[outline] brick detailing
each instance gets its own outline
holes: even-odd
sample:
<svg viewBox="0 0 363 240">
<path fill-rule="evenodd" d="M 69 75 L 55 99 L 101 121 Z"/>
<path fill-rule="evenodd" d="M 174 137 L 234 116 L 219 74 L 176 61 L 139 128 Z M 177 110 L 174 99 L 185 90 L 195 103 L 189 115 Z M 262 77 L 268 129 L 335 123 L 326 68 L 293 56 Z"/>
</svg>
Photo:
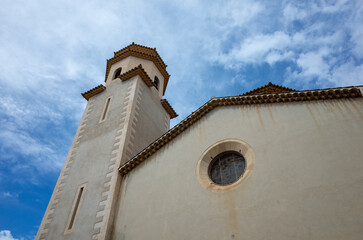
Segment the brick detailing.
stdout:
<svg viewBox="0 0 363 240">
<path fill-rule="evenodd" d="M 103 186 L 102 197 L 101 201 L 99 203 L 98 210 L 96 214 L 96 221 L 94 225 L 94 231 L 92 239 L 96 240 L 104 239 L 106 238 L 108 223 L 110 219 L 113 202 L 113 198 L 115 197 L 116 184 L 119 176 L 118 169 L 124 156 L 126 151 L 129 150 L 132 145 L 128 139 L 133 138 L 134 132 L 130 131 L 130 125 L 135 125 L 134 122 L 133 112 L 136 107 L 135 100 L 140 104 L 141 97 L 141 93 L 138 87 L 139 81 L 129 81 L 127 86 L 127 93 L 124 101 L 124 105 L 121 112 L 120 120 L 120 124 L 115 137 L 113 150 L 111 153 L 108 169 Z"/>
<path fill-rule="evenodd" d="M 67 180 L 68 174 L 74 160 L 74 156 L 76 155 L 80 141 L 83 135 L 82 134 L 84 131 L 87 124 L 88 117 L 91 112 L 94 103 L 94 99 L 89 100 L 86 108 L 81 120 L 68 154 L 63 168 L 61 172 L 55 187 L 47 208 L 37 234 L 35 240 L 43 240 L 47 239 L 48 231 L 54 215 L 54 212 L 65 184 Z"/>
</svg>

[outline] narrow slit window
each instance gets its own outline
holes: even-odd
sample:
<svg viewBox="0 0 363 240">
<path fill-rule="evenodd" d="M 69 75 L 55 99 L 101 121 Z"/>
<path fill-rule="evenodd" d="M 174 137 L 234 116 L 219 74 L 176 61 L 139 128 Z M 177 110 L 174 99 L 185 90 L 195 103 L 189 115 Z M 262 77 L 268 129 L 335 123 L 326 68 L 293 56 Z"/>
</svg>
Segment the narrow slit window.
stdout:
<svg viewBox="0 0 363 240">
<path fill-rule="evenodd" d="M 71 213 L 69 217 L 67 228 L 65 233 L 70 233 L 72 229 L 78 212 L 84 191 L 85 186 L 84 185 L 80 187 L 77 193 L 75 201 L 73 206 L 72 209 Z"/>
<path fill-rule="evenodd" d="M 107 115 L 107 112 L 110 104 L 111 98 L 108 98 L 105 106 L 104 111 L 102 115 L 101 121 L 104 121 Z"/>
</svg>

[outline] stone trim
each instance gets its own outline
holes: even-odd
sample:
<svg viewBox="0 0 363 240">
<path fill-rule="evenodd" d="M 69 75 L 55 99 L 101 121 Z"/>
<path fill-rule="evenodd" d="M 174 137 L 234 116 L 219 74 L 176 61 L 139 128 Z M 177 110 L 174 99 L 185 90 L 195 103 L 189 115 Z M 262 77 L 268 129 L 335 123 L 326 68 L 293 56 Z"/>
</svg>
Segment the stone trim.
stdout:
<svg viewBox="0 0 363 240">
<path fill-rule="evenodd" d="M 88 101 L 91 97 L 96 95 L 102 92 L 107 88 L 101 84 L 94 88 L 83 93 L 80 94 Z"/>
<path fill-rule="evenodd" d="M 227 97 L 213 98 L 186 118 L 173 128 L 164 134 L 127 162 L 118 168 L 121 174 L 125 175 L 157 151 L 176 137 L 216 107 L 223 106 L 245 105 L 266 104 L 309 101 L 341 99 L 362 97 L 361 91 L 355 87 L 349 88 L 332 89 L 322 90 L 315 90 L 285 93 L 267 94 L 247 96 L 241 96 Z"/>
<path fill-rule="evenodd" d="M 254 166 L 255 158 L 254 152 L 251 146 L 241 140 L 237 139 L 225 139 L 214 144 L 207 149 L 202 155 L 199 160 L 197 164 L 196 173 L 198 180 L 201 186 L 206 189 L 213 192 L 222 192 L 227 191 L 233 189 L 247 179 L 251 172 Z M 216 156 L 227 151 L 233 151 L 238 152 L 243 155 L 246 162 L 246 167 L 244 172 L 242 176 L 235 182 L 231 184 L 227 185 L 218 185 L 213 182 L 210 178 L 209 173 L 209 166 Z"/>
<path fill-rule="evenodd" d="M 114 52 L 114 57 L 110 59 L 107 60 L 106 70 L 105 81 L 106 82 L 110 70 L 112 65 L 117 62 L 127 57 L 132 56 L 147 60 L 149 60 L 153 62 L 163 76 L 164 78 L 164 86 L 163 93 L 164 95 L 170 76 L 169 74 L 166 70 L 167 65 L 163 61 L 158 53 L 155 48 L 151 48 L 140 45 L 133 43 L 132 44 L 116 52 Z"/>
<path fill-rule="evenodd" d="M 113 206 L 118 195 L 116 191 L 118 190 L 117 186 L 121 177 L 118 173 L 118 169 L 125 154 L 127 149 L 126 143 L 132 134 L 130 130 L 132 124 L 130 120 L 136 104 L 134 100 L 136 96 L 140 98 L 141 93 L 137 91 L 139 81 L 130 81 L 128 86 L 124 104 L 121 113 L 119 128 L 115 137 L 113 149 L 108 166 L 108 171 L 105 176 L 105 180 L 103 186 L 102 197 L 99 203 L 98 210 L 96 214 L 96 221 L 94 225 L 94 230 L 92 240 L 96 240 L 106 239 L 108 233 L 108 229 L 112 224 L 109 223 L 112 219 L 113 212 L 111 212 Z"/>
<path fill-rule="evenodd" d="M 119 76 L 118 77 L 121 81 L 125 81 L 130 79 L 135 76 L 139 75 L 144 82 L 148 87 L 150 87 L 154 86 L 154 85 L 151 79 L 146 72 L 142 67 L 141 63 L 138 67 L 136 67 L 130 70 Z"/>
<path fill-rule="evenodd" d="M 162 105 L 169 115 L 171 119 L 178 117 L 178 115 L 174 110 L 167 100 L 165 99 L 161 99 L 160 101 Z"/>
<path fill-rule="evenodd" d="M 74 156 L 76 155 L 80 141 L 83 135 L 82 134 L 85 130 L 85 126 L 86 126 L 89 114 L 91 113 L 94 102 L 92 98 L 88 103 L 85 110 L 76 133 L 64 165 L 62 169 L 59 177 L 50 200 L 45 213 L 37 234 L 34 240 L 46 240 L 50 225 L 53 219 L 54 212 L 66 181 L 67 181 L 68 174 L 72 165 L 74 160 Z"/>
<path fill-rule="evenodd" d="M 243 94 L 241 95 L 244 96 L 261 94 L 283 93 L 284 92 L 296 92 L 297 90 L 273 84 L 270 81 L 268 84 L 250 91 Z"/>
</svg>

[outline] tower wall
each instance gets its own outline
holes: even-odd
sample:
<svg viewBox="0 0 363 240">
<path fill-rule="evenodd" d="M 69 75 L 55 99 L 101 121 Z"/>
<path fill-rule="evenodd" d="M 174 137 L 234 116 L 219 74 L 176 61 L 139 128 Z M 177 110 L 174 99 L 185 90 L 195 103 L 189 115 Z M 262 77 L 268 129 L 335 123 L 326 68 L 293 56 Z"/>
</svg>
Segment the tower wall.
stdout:
<svg viewBox="0 0 363 240">
<path fill-rule="evenodd" d="M 152 142 L 162 135 L 159 133 L 164 133 L 169 130 L 170 126 L 170 117 L 167 113 L 164 108 L 160 108 L 160 99 L 158 95 L 155 87 L 149 88 L 144 84 L 140 84 L 138 92 L 136 99 L 136 104 L 133 122 L 131 126 L 129 146 L 125 156 L 122 160 L 126 161 L 134 156 Z M 123 164 L 124 162 L 120 163 Z"/>
<path fill-rule="evenodd" d="M 112 230 L 113 210 L 116 204 L 120 181 L 120 177 L 117 169 L 122 162 L 126 162 L 128 159 L 164 133 L 167 129 L 169 118 L 167 113 L 161 105 L 159 92 L 153 87 L 148 87 L 138 75 L 125 81 L 118 79 L 108 81 L 106 89 L 102 92 L 90 98 L 65 163 L 39 230 L 36 239 L 106 239 Z M 83 185 L 82 199 L 77 200 L 77 195 Z M 110 98 L 107 114 L 104 115 L 104 110 L 107 104 L 108 98 Z M 72 209 L 77 208 L 76 215 L 72 214 Z M 69 223 L 73 221 L 72 228 L 68 229 Z M 141 134 L 143 130 L 148 130 L 146 134 Z M 122 65 L 131 59 L 126 60 Z"/>
</svg>

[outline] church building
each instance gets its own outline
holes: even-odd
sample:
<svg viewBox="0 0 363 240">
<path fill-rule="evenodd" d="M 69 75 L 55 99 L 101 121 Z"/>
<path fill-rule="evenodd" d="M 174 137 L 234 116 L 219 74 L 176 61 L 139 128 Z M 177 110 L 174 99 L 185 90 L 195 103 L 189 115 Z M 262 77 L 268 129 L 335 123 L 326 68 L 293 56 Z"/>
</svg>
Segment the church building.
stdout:
<svg viewBox="0 0 363 240">
<path fill-rule="evenodd" d="M 270 83 L 254 90 L 237 96 L 213 97 L 170 130 L 170 119 L 177 117 L 177 113 L 164 97 L 170 76 L 166 69 L 166 65 L 155 48 L 132 44 L 114 53 L 114 57 L 107 60 L 105 83 L 81 94 L 88 102 L 37 234 L 36 240 L 81 240 L 85 239 L 102 240 L 191 240 L 264 239 L 285 240 L 298 239 L 361 240 L 363 235 L 363 86 L 299 91 Z"/>
</svg>

